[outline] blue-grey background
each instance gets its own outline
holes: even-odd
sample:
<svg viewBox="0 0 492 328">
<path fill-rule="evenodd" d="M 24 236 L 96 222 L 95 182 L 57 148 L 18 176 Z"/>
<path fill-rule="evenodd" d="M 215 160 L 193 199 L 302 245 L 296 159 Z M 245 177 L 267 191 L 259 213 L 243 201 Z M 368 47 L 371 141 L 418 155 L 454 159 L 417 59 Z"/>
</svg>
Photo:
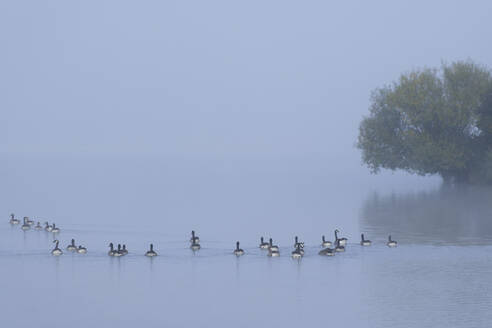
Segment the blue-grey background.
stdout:
<svg viewBox="0 0 492 328">
<path fill-rule="evenodd" d="M 0 1 L 0 210 L 6 222 L 0 229 L 0 312 L 3 322 L 14 327 L 160 326 L 199 327 L 338 324 L 366 327 L 486 327 L 491 320 L 490 291 L 492 218 L 491 189 L 479 187 L 456 190 L 441 187 L 439 177 L 414 177 L 400 172 L 371 175 L 362 165 L 355 145 L 360 120 L 367 112 L 371 90 L 397 79 L 402 71 L 468 58 L 492 67 L 488 30 L 492 30 L 490 1 L 343 1 Z M 72 237 L 89 248 L 87 256 L 65 254 L 57 260 L 49 256 L 53 235 L 8 226 L 8 213 L 59 224 L 63 248 Z M 331 238 L 336 227 L 350 240 L 347 253 L 328 260 L 317 255 L 321 234 Z M 282 258 L 269 260 L 256 247 L 261 236 L 272 236 L 281 247 Z M 294 234 L 306 242 L 306 256 L 299 264 L 289 258 Z M 114 260 L 106 256 L 108 242 L 127 243 L 131 254 Z M 187 248 L 190 229 L 198 230 L 204 248 L 193 256 Z M 235 241 L 240 240 L 248 255 L 237 260 L 230 255 Z M 151 262 L 142 256 L 151 241 L 161 255 Z M 361 249 L 357 243 L 361 231 L 376 244 L 371 249 Z M 383 244 L 390 232 L 401 245 L 389 251 Z"/>
</svg>

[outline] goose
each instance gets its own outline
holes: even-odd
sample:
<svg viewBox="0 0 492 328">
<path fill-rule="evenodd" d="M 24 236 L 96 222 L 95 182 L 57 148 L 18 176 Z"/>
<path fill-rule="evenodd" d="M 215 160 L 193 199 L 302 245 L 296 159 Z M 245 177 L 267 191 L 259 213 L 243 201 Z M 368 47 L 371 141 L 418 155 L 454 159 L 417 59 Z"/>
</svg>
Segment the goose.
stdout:
<svg viewBox="0 0 492 328">
<path fill-rule="evenodd" d="M 364 237 L 364 234 L 361 234 L 361 240 L 360 245 L 365 246 L 371 246 L 371 242 L 370 240 L 366 240 Z"/>
<path fill-rule="evenodd" d="M 279 251 L 279 247 L 277 245 L 273 245 L 273 240 L 271 237 L 269 240 L 269 248 L 267 248 L 271 251 L 275 251 L 277 252 Z"/>
<path fill-rule="evenodd" d="M 269 249 L 268 254 L 269 257 L 279 257 L 280 255 L 279 250 L 278 252 L 278 248 L 277 250 Z"/>
<path fill-rule="evenodd" d="M 77 249 L 77 253 L 82 254 L 83 254 L 87 253 L 87 249 L 81 245 L 79 245 Z"/>
<path fill-rule="evenodd" d="M 299 244 L 294 251 L 292 253 L 292 258 L 295 259 L 299 259 L 303 256 L 303 252 L 301 251 L 301 247 Z"/>
<path fill-rule="evenodd" d="M 325 236 L 323 234 L 322 238 L 322 242 L 321 246 L 324 247 L 331 247 L 332 245 L 331 241 L 329 241 L 325 240 Z"/>
<path fill-rule="evenodd" d="M 115 256 L 115 252 L 113 243 L 110 243 L 108 247 L 110 247 L 110 251 L 108 253 L 109 256 Z"/>
<path fill-rule="evenodd" d="M 123 255 L 127 255 L 128 253 L 128 249 L 127 251 L 126 246 L 124 243 L 122 246 L 121 252 Z"/>
<path fill-rule="evenodd" d="M 158 255 L 157 254 L 153 249 L 153 244 L 150 244 L 150 250 L 145 253 L 145 256 L 149 257 L 153 257 Z"/>
<path fill-rule="evenodd" d="M 236 243 L 236 249 L 234 250 L 234 254 L 238 257 L 244 255 L 244 250 L 239 248 L 240 243 L 239 242 L 238 240 Z"/>
<path fill-rule="evenodd" d="M 260 241 L 259 248 L 264 249 L 268 249 L 270 245 L 268 242 L 264 242 L 264 238 L 262 237 L 261 236 Z"/>
<path fill-rule="evenodd" d="M 199 243 L 200 241 L 199 237 L 195 235 L 195 231 L 193 229 L 191 233 L 192 235 L 191 239 L 190 237 L 190 242 L 193 243 Z"/>
<path fill-rule="evenodd" d="M 196 251 L 200 249 L 201 248 L 200 244 L 196 241 L 196 238 L 192 243 L 190 247 L 193 251 Z"/>
<path fill-rule="evenodd" d="M 331 248 L 327 247 L 329 248 L 326 248 L 318 252 L 320 253 L 317 254 L 324 256 L 334 256 L 335 254 L 335 250 Z"/>
<path fill-rule="evenodd" d="M 35 227 L 36 231 L 37 229 L 38 231 L 43 229 L 43 227 L 41 226 L 39 221 L 38 221 L 36 226 Z"/>
<path fill-rule="evenodd" d="M 47 232 L 51 232 L 52 230 L 52 226 L 48 224 L 50 223 L 46 222 L 45 223 L 45 229 Z"/>
<path fill-rule="evenodd" d="M 304 243 L 298 241 L 298 237 L 296 236 L 295 235 L 295 238 L 294 249 L 295 247 L 297 251 L 297 248 L 299 248 L 299 251 L 303 257 L 304 253 Z"/>
<path fill-rule="evenodd" d="M 340 244 L 340 242 L 337 242 L 336 244 L 335 251 L 338 252 L 345 252 L 345 247 Z"/>
<path fill-rule="evenodd" d="M 393 240 L 392 241 L 391 235 L 389 235 L 387 245 L 389 247 L 395 247 L 397 246 L 397 242 Z"/>
<path fill-rule="evenodd" d="M 77 250 L 77 246 L 75 245 L 75 241 L 73 238 L 71 241 L 71 244 L 68 245 L 66 249 L 69 251 L 73 252 Z"/>
<path fill-rule="evenodd" d="M 117 257 L 123 256 L 124 255 L 121 251 L 121 244 L 118 244 L 117 250 L 114 252 L 114 256 Z"/>
<path fill-rule="evenodd" d="M 62 250 L 59 247 L 59 242 L 58 240 L 54 240 L 53 243 L 56 243 L 55 247 L 51 252 L 51 254 L 55 256 L 59 256 L 63 254 Z"/>
<path fill-rule="evenodd" d="M 20 223 L 19 219 L 16 219 L 14 214 L 13 213 L 9 216 L 11 217 L 9 221 L 10 224 L 15 225 L 19 224 Z"/>
<path fill-rule="evenodd" d="M 30 226 L 34 225 L 35 221 L 34 223 L 34 220 L 30 220 L 29 217 L 26 217 L 27 221 L 27 224 L 31 225 Z"/>
<path fill-rule="evenodd" d="M 338 234 L 339 230 L 337 228 L 335 231 L 335 243 L 337 243 L 341 246 L 345 246 L 347 242 L 347 238 L 338 238 Z"/>
<path fill-rule="evenodd" d="M 54 223 L 52 224 L 52 228 L 51 232 L 55 233 L 59 233 L 60 231 L 60 229 L 54 225 L 56 224 Z"/>
<path fill-rule="evenodd" d="M 22 230 L 29 230 L 31 226 L 27 223 L 27 217 L 24 217 L 23 220 L 23 225 L 21 227 Z"/>
</svg>

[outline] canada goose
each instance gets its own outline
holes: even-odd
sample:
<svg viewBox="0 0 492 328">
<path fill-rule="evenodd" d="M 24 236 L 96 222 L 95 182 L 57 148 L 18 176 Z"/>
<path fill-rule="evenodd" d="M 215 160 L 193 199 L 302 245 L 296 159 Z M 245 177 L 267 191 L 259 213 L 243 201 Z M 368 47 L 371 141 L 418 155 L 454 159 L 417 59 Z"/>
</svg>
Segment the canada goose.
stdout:
<svg viewBox="0 0 492 328">
<path fill-rule="evenodd" d="M 322 242 L 321 246 L 324 247 L 331 247 L 332 245 L 331 241 L 329 241 L 325 240 L 325 236 L 323 234 L 322 238 Z"/>
<path fill-rule="evenodd" d="M 395 247 L 397 246 L 397 242 L 393 240 L 392 241 L 391 235 L 389 235 L 387 245 L 389 247 Z"/>
<path fill-rule="evenodd" d="M 371 242 L 370 240 L 366 240 L 364 237 L 364 234 L 361 234 L 361 240 L 360 245 L 365 246 L 371 246 Z"/>
<path fill-rule="evenodd" d="M 294 251 L 292 253 L 292 258 L 295 259 L 299 259 L 303 256 L 303 252 L 301 252 L 301 247 L 299 244 Z"/>
<path fill-rule="evenodd" d="M 345 247 L 340 244 L 340 242 L 338 242 L 336 243 L 335 252 L 345 252 Z"/>
<path fill-rule="evenodd" d="M 304 242 L 300 242 L 299 243 L 298 238 L 299 237 L 295 236 L 295 240 L 294 247 L 296 250 L 299 248 L 299 251 L 302 256 L 304 255 Z"/>
<path fill-rule="evenodd" d="M 113 243 L 111 243 L 109 244 L 110 250 L 108 253 L 109 256 L 115 256 L 115 252 Z"/>
<path fill-rule="evenodd" d="M 122 255 L 126 255 L 128 254 L 128 250 L 126 248 L 126 244 L 123 244 L 122 247 L 121 251 Z"/>
<path fill-rule="evenodd" d="M 261 236 L 260 241 L 259 247 L 262 249 L 268 249 L 270 245 L 269 244 L 268 242 L 264 242 L 264 238 L 262 237 Z"/>
<path fill-rule="evenodd" d="M 21 227 L 22 230 L 29 230 L 31 226 L 27 223 L 27 217 L 24 217 L 23 220 L 23 225 Z"/>
<path fill-rule="evenodd" d="M 200 249 L 201 247 L 199 243 L 195 240 L 196 241 L 193 241 L 190 247 L 193 251 L 196 251 Z"/>
<path fill-rule="evenodd" d="M 244 250 L 239 248 L 240 243 L 239 242 L 238 240 L 236 243 L 236 249 L 234 250 L 234 254 L 239 257 L 240 256 L 244 255 Z"/>
<path fill-rule="evenodd" d="M 337 228 L 335 231 L 335 244 L 338 243 L 340 247 L 341 246 L 347 245 L 346 244 L 347 242 L 347 238 L 338 238 L 338 235 L 337 235 L 339 231 Z"/>
<path fill-rule="evenodd" d="M 269 240 L 269 245 L 268 249 L 271 251 L 275 251 L 277 252 L 279 251 L 279 247 L 277 245 L 273 245 L 273 240 L 271 237 Z"/>
<path fill-rule="evenodd" d="M 56 224 L 54 223 L 52 224 L 52 228 L 51 232 L 55 233 L 59 233 L 60 231 L 60 229 L 54 225 Z"/>
<path fill-rule="evenodd" d="M 195 235 L 195 231 L 193 229 L 191 233 L 192 235 L 191 239 L 190 237 L 190 242 L 193 243 L 199 243 L 200 241 L 199 237 Z"/>
<path fill-rule="evenodd" d="M 73 238 L 71 241 L 71 244 L 68 245 L 66 249 L 69 251 L 73 252 L 77 250 L 77 246 L 75 245 L 75 241 Z"/>
<path fill-rule="evenodd" d="M 268 254 L 266 254 L 270 257 L 279 257 L 280 255 L 279 250 L 278 252 L 278 248 L 277 250 L 269 249 Z"/>
<path fill-rule="evenodd" d="M 79 245 L 77 249 L 77 253 L 82 254 L 83 254 L 87 253 L 87 249 L 81 245 Z"/>
<path fill-rule="evenodd" d="M 38 220 L 36 227 L 35 225 L 35 230 L 39 230 L 38 231 L 43 229 L 43 227 L 41 226 L 39 221 Z"/>
<path fill-rule="evenodd" d="M 52 255 L 57 256 L 64 254 L 63 253 L 62 251 L 59 247 L 59 242 L 58 240 L 54 240 L 53 243 L 56 243 L 55 247 L 51 252 Z"/>
<path fill-rule="evenodd" d="M 9 216 L 11 217 L 9 221 L 10 224 L 15 225 L 20 223 L 21 222 L 17 219 L 16 219 L 14 214 L 13 213 Z"/>
<path fill-rule="evenodd" d="M 46 222 L 45 223 L 45 229 L 47 232 L 51 232 L 52 230 L 52 226 L 48 224 L 50 223 Z"/>
<path fill-rule="evenodd" d="M 117 257 L 119 257 L 124 255 L 121 250 L 121 244 L 118 244 L 117 250 L 114 252 L 114 256 Z"/>
<path fill-rule="evenodd" d="M 149 257 L 153 257 L 158 255 L 157 254 L 153 249 L 153 244 L 150 244 L 150 250 L 145 253 L 145 256 Z"/>
<path fill-rule="evenodd" d="M 29 217 L 26 217 L 27 221 L 27 224 L 31 225 L 30 226 L 34 225 L 34 220 L 30 220 Z"/>
<path fill-rule="evenodd" d="M 334 256 L 335 254 L 335 250 L 331 248 L 326 248 L 322 250 L 317 254 L 324 256 Z"/>
</svg>

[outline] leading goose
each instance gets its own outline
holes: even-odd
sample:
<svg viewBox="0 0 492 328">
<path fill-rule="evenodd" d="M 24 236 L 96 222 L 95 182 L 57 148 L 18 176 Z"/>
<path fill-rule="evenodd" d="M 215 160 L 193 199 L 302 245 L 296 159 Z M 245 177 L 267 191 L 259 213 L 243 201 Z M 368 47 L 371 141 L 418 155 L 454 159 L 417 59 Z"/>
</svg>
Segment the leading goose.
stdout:
<svg viewBox="0 0 492 328">
<path fill-rule="evenodd" d="M 238 240 L 236 243 L 236 249 L 234 250 L 234 254 L 238 257 L 244 255 L 244 250 L 239 248 L 240 243 L 239 242 Z"/>
<path fill-rule="evenodd" d="M 59 256 L 63 254 L 62 250 L 59 247 L 59 241 L 57 240 L 55 240 L 52 242 L 56 244 L 54 249 L 51 252 L 51 254 L 55 256 Z"/>
<path fill-rule="evenodd" d="M 77 253 L 81 254 L 85 254 L 87 253 L 87 249 L 84 246 L 80 245 L 79 245 L 77 249 Z"/>
<path fill-rule="evenodd" d="M 191 233 L 192 235 L 191 239 L 190 237 L 190 242 L 193 243 L 199 243 L 200 241 L 199 237 L 195 235 L 195 231 L 193 229 Z"/>
<path fill-rule="evenodd" d="M 122 255 L 126 255 L 128 254 L 128 250 L 126 248 L 126 244 L 123 244 L 122 247 L 121 251 Z"/>
<path fill-rule="evenodd" d="M 19 224 L 20 223 L 19 219 L 16 219 L 14 214 L 13 213 L 9 216 L 11 217 L 9 221 L 10 224 L 15 225 Z"/>
<path fill-rule="evenodd" d="M 153 244 L 150 244 L 150 250 L 145 253 L 145 256 L 149 257 L 153 257 L 158 255 L 157 254 L 153 249 Z"/>
<path fill-rule="evenodd" d="M 370 240 L 366 240 L 364 237 L 364 234 L 361 234 L 361 240 L 360 245 L 365 246 L 371 246 L 371 244 L 372 244 Z"/>
<path fill-rule="evenodd" d="M 395 247 L 397 246 L 397 242 L 393 240 L 392 241 L 391 235 L 389 235 L 387 245 L 389 247 Z"/>
<path fill-rule="evenodd" d="M 108 253 L 109 256 L 115 256 L 115 252 L 113 243 L 112 242 L 109 244 L 110 250 Z"/>
</svg>

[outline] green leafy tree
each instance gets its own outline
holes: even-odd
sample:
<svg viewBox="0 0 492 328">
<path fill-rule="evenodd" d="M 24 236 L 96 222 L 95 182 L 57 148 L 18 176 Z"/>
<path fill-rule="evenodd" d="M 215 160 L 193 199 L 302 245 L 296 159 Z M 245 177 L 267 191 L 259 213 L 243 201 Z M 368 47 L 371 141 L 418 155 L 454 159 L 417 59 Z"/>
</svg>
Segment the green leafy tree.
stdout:
<svg viewBox="0 0 492 328">
<path fill-rule="evenodd" d="M 361 121 L 357 146 L 361 149 L 363 162 L 375 173 L 382 168 L 394 170 L 399 169 L 422 175 L 431 174 L 439 174 L 446 180 L 452 180 L 460 182 L 470 182 L 487 157 L 487 152 L 491 150 L 492 124 L 492 108 L 487 103 L 492 104 L 492 98 L 488 98 L 492 91 L 492 77 L 489 69 L 469 61 L 464 62 L 460 61 L 448 65 L 444 63 L 440 69 L 420 69 L 400 76 L 399 80 L 391 85 L 374 90 L 371 99 L 370 114 Z"/>
</svg>

